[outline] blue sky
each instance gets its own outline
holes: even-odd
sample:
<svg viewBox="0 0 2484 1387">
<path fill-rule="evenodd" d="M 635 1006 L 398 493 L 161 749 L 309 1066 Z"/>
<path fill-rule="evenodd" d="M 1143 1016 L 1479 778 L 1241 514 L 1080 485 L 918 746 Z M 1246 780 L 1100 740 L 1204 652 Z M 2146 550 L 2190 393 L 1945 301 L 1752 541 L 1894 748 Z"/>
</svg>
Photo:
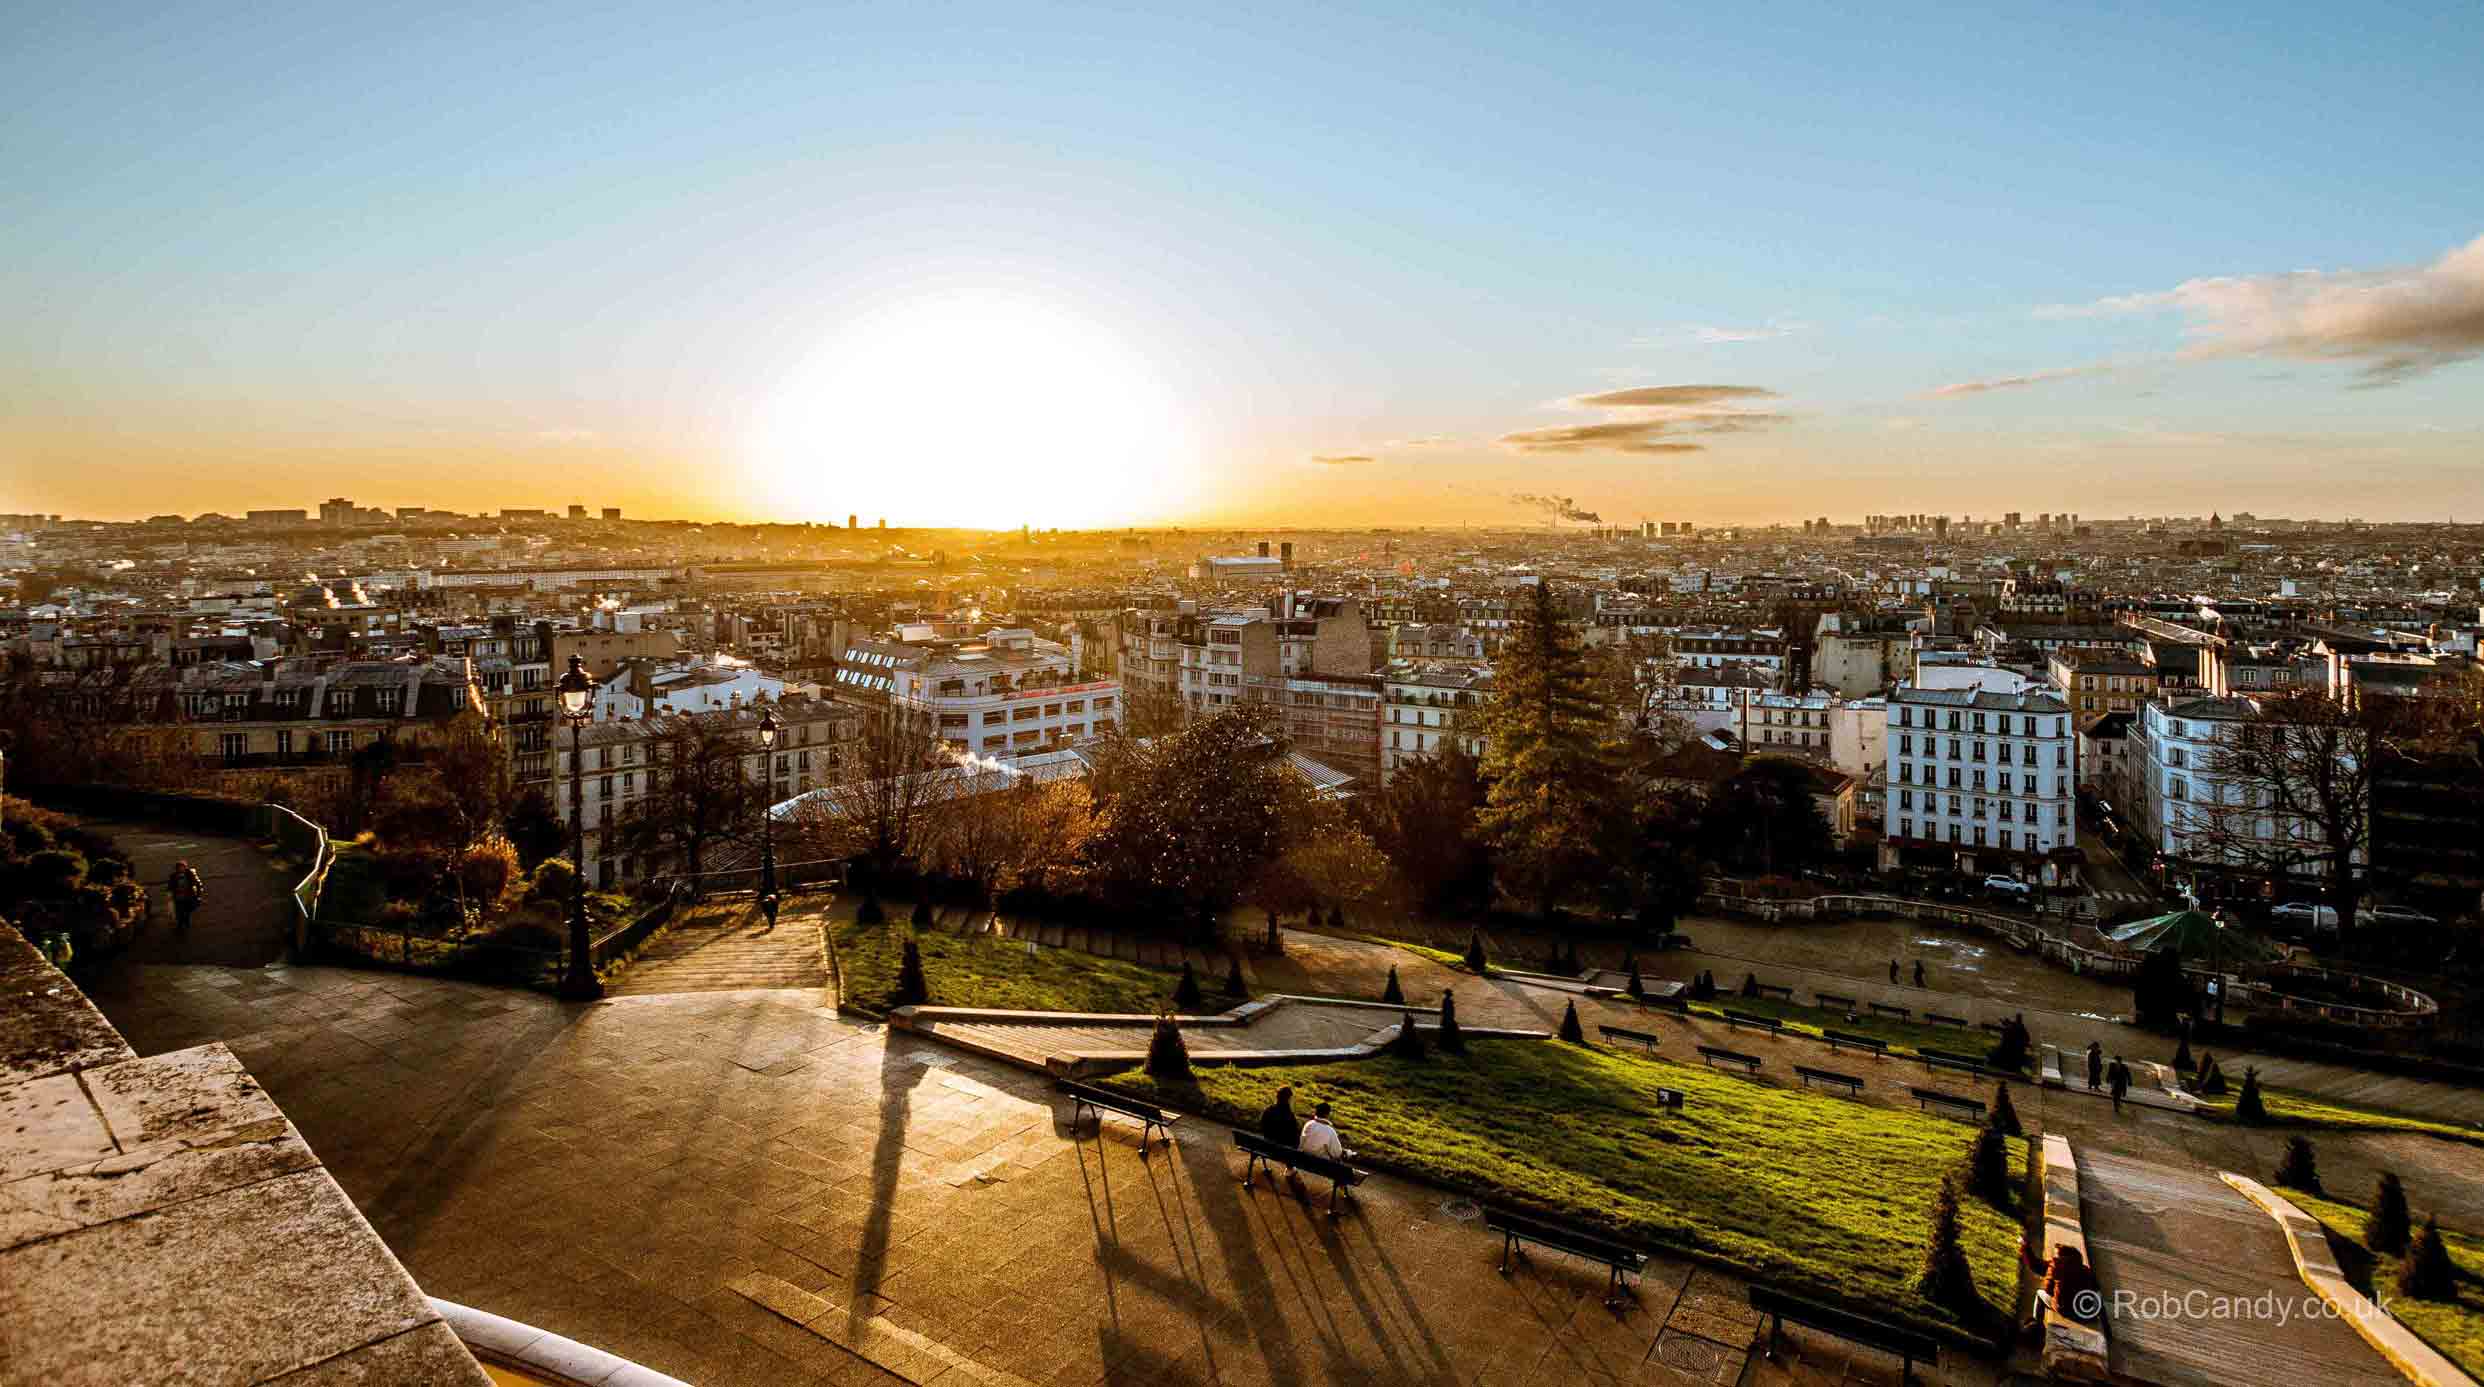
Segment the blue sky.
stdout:
<svg viewBox="0 0 2484 1387">
<path fill-rule="evenodd" d="M 1892 510 L 2484 511 L 2484 331 L 2469 320 L 2465 262 L 2427 274 L 2484 233 L 2484 14 L 2473 6 L 2096 8 L 1702 7 L 1071 9 L 989 5 L 430 8 L 330 6 L 9 7 L 0 74 L 14 95 L 0 155 L 0 488 L 46 510 L 129 511 L 132 481 L 166 480 L 175 508 L 301 503 L 349 464 L 369 502 L 474 505 L 564 499 L 580 475 L 644 508 L 721 516 L 763 506 L 934 521 L 944 469 L 999 484 L 991 450 L 1019 437 L 1042 466 L 1079 476 L 1081 419 L 1178 413 L 1152 456 L 1183 479 L 1135 516 L 1064 503 L 1049 519 L 1512 519 L 1511 491 L 1558 492 L 1621 519 L 1676 511 L 1717 521 Z M 1071 336 L 1118 345 L 1075 360 L 927 352 L 906 414 L 864 421 L 827 402 L 755 456 L 752 420 L 781 420 L 856 321 L 896 322 L 923 296 L 1033 300 Z M 1698 382 L 1770 390 L 1764 418 L 1560 407 L 1589 392 Z M 1542 451 L 1503 440 L 1588 419 L 1632 421 L 1698 452 Z M 2375 290 L 2414 316 L 2337 336 L 2323 310 Z M 2368 388 L 2409 332 L 2424 357 Z M 2169 294 L 2218 275 L 2233 292 Z M 2335 280 L 2254 281 L 2310 268 Z"/>
</svg>

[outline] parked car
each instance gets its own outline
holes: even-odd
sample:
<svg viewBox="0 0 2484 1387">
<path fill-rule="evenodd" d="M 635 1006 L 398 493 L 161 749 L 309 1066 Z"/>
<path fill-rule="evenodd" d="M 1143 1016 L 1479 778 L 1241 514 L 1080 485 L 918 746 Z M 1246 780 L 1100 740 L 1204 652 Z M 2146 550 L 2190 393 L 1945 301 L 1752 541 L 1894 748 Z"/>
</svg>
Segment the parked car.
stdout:
<svg viewBox="0 0 2484 1387">
<path fill-rule="evenodd" d="M 1983 879 L 1983 886 L 1987 891 L 2010 895 L 2023 900 L 2032 894 L 2032 888 L 2029 884 L 2007 876 L 1991 875 Z"/>
<path fill-rule="evenodd" d="M 2307 934 L 2333 932 L 2339 928 L 2337 912 L 2333 907 L 2305 902 L 2290 902 L 2276 907 L 2269 913 L 2272 925 L 2295 932 Z"/>
<path fill-rule="evenodd" d="M 2365 913 L 2372 922 L 2397 925 L 2438 925 L 2438 919 L 2424 912 L 2405 906 L 2389 904 L 2370 907 Z"/>
</svg>

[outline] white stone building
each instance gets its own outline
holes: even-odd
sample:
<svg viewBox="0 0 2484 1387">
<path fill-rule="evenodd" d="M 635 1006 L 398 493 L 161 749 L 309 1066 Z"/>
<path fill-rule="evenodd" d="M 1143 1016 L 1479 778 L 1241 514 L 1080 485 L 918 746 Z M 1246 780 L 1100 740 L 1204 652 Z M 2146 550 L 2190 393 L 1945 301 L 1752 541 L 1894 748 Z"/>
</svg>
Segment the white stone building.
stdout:
<svg viewBox="0 0 2484 1387">
<path fill-rule="evenodd" d="M 1887 736 L 1889 776 L 1884 813 L 1883 866 L 1932 865 L 1970 873 L 2009 872 L 2057 885 L 2076 856 L 2061 850 L 2076 848 L 2076 744 L 2066 701 L 2041 689 L 1919 688 L 1908 682 L 1889 695 Z"/>
<path fill-rule="evenodd" d="M 1480 758 L 1488 744 L 1479 726 L 1483 710 L 1491 695 L 1492 675 L 1489 667 L 1397 664 L 1383 674 L 1385 721 L 1382 728 L 1381 777 L 1384 785 L 1401 766 L 1436 755 L 1444 745 L 1455 745 Z"/>
</svg>

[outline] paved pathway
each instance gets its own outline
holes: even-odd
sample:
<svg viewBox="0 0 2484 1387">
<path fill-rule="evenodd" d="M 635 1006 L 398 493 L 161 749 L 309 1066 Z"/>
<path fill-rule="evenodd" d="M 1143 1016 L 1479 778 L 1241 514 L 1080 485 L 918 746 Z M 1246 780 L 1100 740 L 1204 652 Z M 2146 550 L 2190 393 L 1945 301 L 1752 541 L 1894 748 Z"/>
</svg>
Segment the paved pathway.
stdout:
<svg viewBox="0 0 2484 1387">
<path fill-rule="evenodd" d="M 2117 1377 L 2169 1387 L 2216 1383 L 2220 1387 L 2392 1387 L 2403 1379 L 2350 1325 L 2325 1313 L 2325 1303 L 2300 1280 L 2277 1222 L 2214 1175 L 2082 1150 L 2080 1157 L 2083 1217 L 2088 1246 L 2108 1302 L 2110 1364 Z"/>
<path fill-rule="evenodd" d="M 135 877 L 149 889 L 149 915 L 130 956 L 139 963 L 211 963 L 255 968 L 282 957 L 289 942 L 292 879 L 282 872 L 268 851 L 252 840 L 206 834 L 190 829 L 129 821 L 87 820 L 87 827 L 111 837 L 131 862 Z M 185 860 L 199 871 L 206 886 L 200 907 L 187 932 L 175 930 L 167 883 L 175 863 Z"/>
<path fill-rule="evenodd" d="M 705 904 L 676 917 L 607 988 L 612 996 L 769 988 L 821 988 L 828 982 L 822 939 L 821 908 L 817 902 L 788 902 L 773 929 L 752 902 L 744 899 Z"/>
</svg>

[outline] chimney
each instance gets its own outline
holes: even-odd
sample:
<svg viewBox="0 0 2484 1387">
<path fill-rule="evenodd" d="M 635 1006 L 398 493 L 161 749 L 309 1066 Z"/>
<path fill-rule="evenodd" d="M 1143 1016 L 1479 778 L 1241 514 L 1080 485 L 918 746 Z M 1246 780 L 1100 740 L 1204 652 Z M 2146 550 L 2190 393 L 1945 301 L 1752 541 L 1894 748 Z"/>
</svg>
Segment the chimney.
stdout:
<svg viewBox="0 0 2484 1387">
<path fill-rule="evenodd" d="M 1292 563 L 1294 545 L 1290 540 L 1281 544 L 1280 550 L 1284 567 L 1290 569 Z M 1263 545 L 1263 555 L 1266 549 Z"/>
</svg>

